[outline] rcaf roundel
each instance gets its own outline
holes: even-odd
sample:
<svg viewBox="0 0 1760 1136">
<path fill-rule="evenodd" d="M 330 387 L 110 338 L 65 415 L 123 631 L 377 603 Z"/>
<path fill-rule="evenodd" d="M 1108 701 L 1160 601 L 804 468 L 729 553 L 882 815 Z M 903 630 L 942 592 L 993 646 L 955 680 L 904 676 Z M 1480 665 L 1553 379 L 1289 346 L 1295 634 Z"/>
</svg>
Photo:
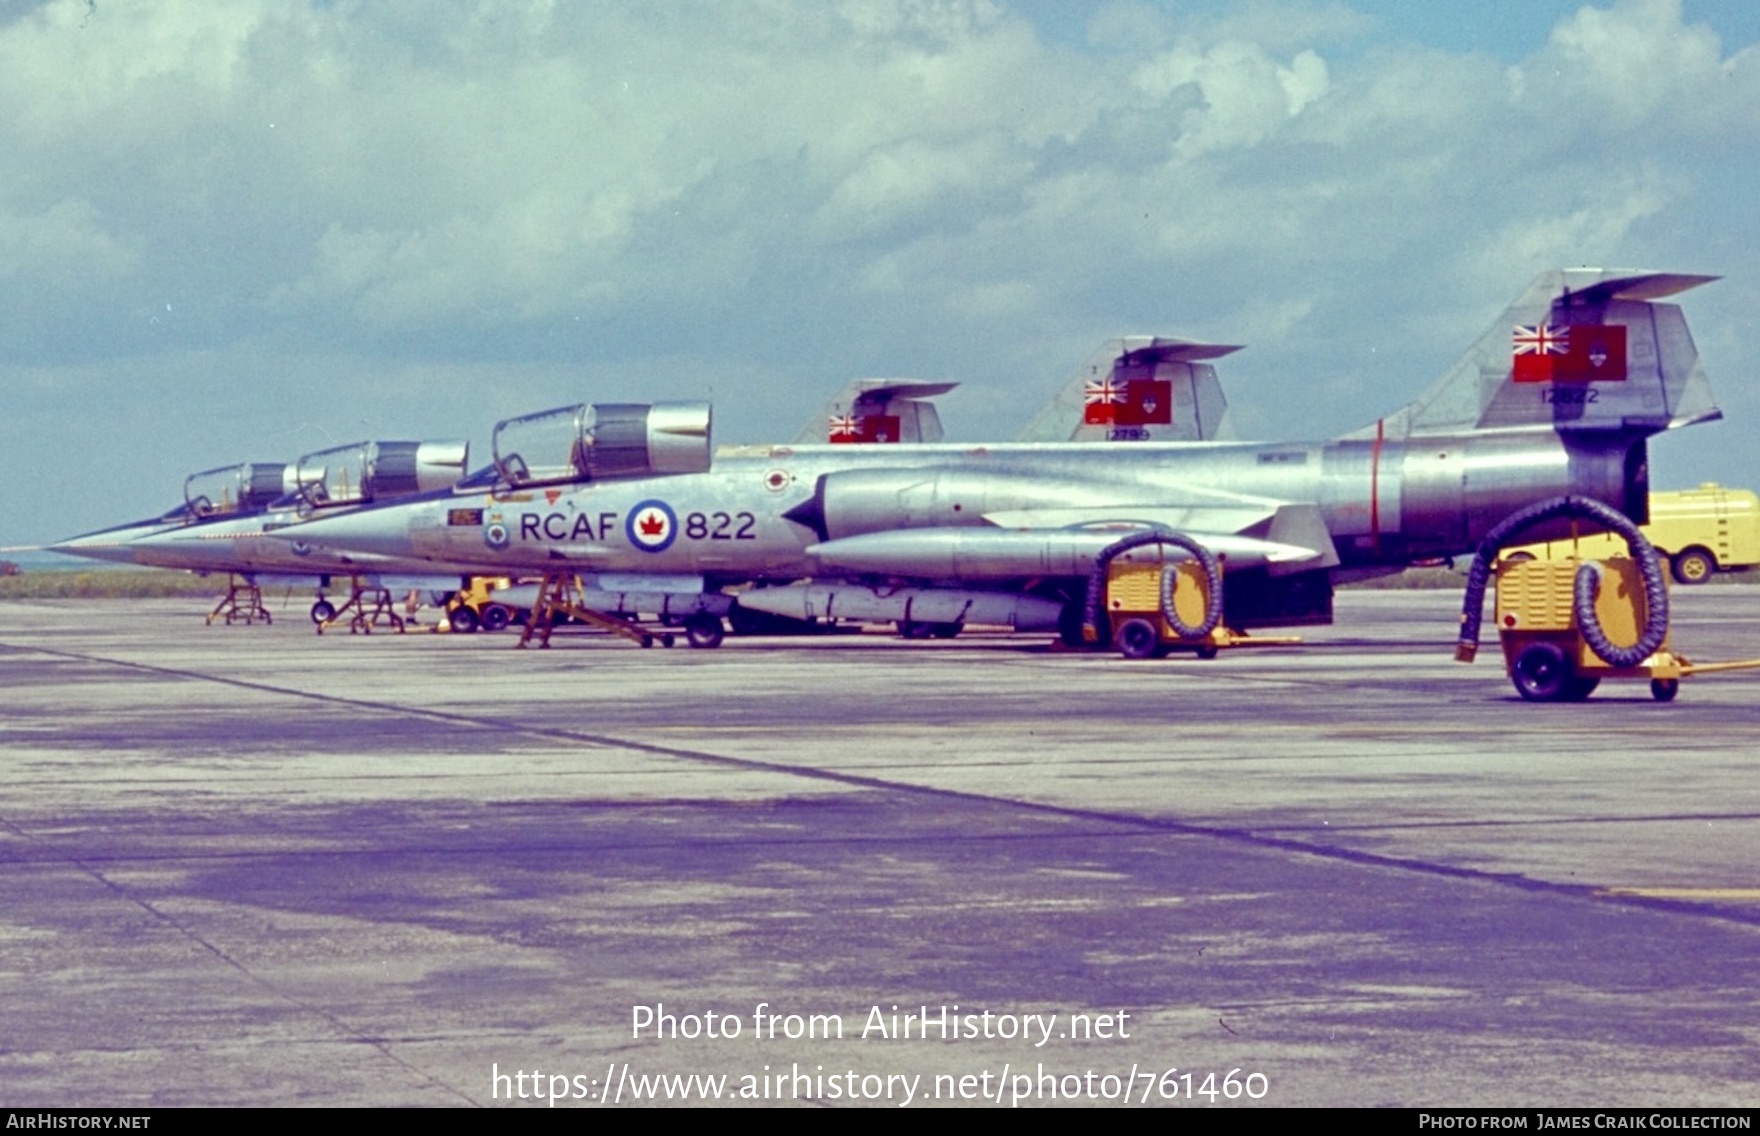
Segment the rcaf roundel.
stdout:
<svg viewBox="0 0 1760 1136">
<path fill-rule="evenodd" d="M 644 552 L 657 553 L 664 551 L 671 546 L 677 534 L 678 524 L 676 516 L 670 506 L 658 499 L 651 499 L 639 503 L 631 509 L 626 521 L 626 533 L 632 546 Z"/>
</svg>

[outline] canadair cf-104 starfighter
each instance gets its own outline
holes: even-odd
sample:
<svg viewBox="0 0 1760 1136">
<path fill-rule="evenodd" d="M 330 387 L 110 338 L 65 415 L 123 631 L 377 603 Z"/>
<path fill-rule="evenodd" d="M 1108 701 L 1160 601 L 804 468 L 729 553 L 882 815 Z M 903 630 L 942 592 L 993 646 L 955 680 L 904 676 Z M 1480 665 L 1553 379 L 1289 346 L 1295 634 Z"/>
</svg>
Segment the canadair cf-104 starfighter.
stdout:
<svg viewBox="0 0 1760 1136">
<path fill-rule="evenodd" d="M 1651 272 L 1563 270 L 1542 275 L 1441 379 L 1406 407 L 1333 441 L 1285 443 L 1170 442 L 760 446 L 711 451 L 709 407 L 699 404 L 578 406 L 501 422 L 494 433 L 494 481 L 278 530 L 277 538 L 502 573 L 614 573 L 639 575 L 658 591 L 714 593 L 739 582 L 770 584 L 740 593 L 739 607 L 789 615 L 998 623 L 1074 629 L 1089 570 L 1101 553 L 1133 530 L 1181 533 L 1225 562 L 1226 621 L 1236 628 L 1330 620 L 1333 582 L 1470 550 L 1490 527 L 1519 507 L 1565 493 L 1597 498 L 1641 522 L 1647 506 L 1647 438 L 1661 431 L 1720 417 L 1679 306 L 1659 301 L 1716 278 Z M 1156 391 L 1113 391 L 1092 392 L 1140 419 L 1162 415 Z"/>
<path fill-rule="evenodd" d="M 314 580 L 320 593 L 312 610 L 313 620 L 329 619 L 336 609 L 323 595 L 333 577 L 377 583 L 386 575 L 428 578 L 448 575 L 448 571 L 427 561 L 398 560 L 371 554 L 352 554 L 270 539 L 266 534 L 289 524 L 357 506 L 450 487 L 464 474 L 469 447 L 463 442 L 366 441 L 308 454 L 291 464 L 249 463 L 204 471 L 186 478 L 184 503 L 160 517 L 76 537 L 50 547 L 61 553 L 125 563 L 241 577 L 253 596 L 259 577 L 296 577 Z M 450 588 L 456 579 L 438 581 Z"/>
</svg>

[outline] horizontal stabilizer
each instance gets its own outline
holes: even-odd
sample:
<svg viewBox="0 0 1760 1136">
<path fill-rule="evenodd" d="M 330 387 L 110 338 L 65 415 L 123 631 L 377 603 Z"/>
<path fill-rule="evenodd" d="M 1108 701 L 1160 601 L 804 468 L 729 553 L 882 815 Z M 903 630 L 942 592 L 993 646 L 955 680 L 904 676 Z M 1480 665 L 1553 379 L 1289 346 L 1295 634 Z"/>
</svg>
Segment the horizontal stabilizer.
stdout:
<svg viewBox="0 0 1760 1136">
<path fill-rule="evenodd" d="M 883 379 L 857 379 L 851 385 L 859 390 L 854 400 L 859 405 L 883 403 L 896 398 L 930 398 L 951 392 L 959 385 L 954 382 L 940 382 L 936 383 Z"/>
<path fill-rule="evenodd" d="M 1660 273 L 1644 273 L 1599 281 L 1586 287 L 1571 289 L 1570 282 L 1571 273 L 1567 271 L 1565 289 L 1560 298 L 1569 298 L 1581 303 L 1605 303 L 1617 300 L 1646 302 L 1681 293 L 1695 287 L 1718 280 L 1719 276 Z"/>
</svg>

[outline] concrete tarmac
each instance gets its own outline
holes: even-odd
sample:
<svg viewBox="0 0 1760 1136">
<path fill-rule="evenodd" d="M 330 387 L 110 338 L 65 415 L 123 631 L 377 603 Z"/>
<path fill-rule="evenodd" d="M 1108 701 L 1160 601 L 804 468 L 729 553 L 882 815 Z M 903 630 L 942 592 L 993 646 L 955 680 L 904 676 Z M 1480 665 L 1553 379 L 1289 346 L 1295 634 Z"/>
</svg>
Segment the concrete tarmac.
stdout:
<svg viewBox="0 0 1760 1136">
<path fill-rule="evenodd" d="M 205 627 L 197 601 L 6 602 L 0 621 L 0 1094 L 10 1106 L 300 1104 L 630 1104 L 710 1095 L 772 1103 L 1104 1103 L 1121 1095 L 1175 1105 L 1753 1106 L 1760 1103 L 1759 673 L 1686 680 L 1677 703 L 1655 704 L 1642 683 L 1607 684 L 1583 705 L 1519 702 L 1490 641 L 1473 667 L 1452 662 L 1457 592 L 1351 593 L 1302 644 L 1139 663 L 1049 650 L 1043 637 L 731 639 L 720 650 L 661 649 L 559 632 L 550 650 L 515 650 L 513 635 L 314 635 L 297 598 L 271 626 Z M 1676 589 L 1673 643 L 1696 660 L 1760 656 L 1760 587 Z"/>
</svg>

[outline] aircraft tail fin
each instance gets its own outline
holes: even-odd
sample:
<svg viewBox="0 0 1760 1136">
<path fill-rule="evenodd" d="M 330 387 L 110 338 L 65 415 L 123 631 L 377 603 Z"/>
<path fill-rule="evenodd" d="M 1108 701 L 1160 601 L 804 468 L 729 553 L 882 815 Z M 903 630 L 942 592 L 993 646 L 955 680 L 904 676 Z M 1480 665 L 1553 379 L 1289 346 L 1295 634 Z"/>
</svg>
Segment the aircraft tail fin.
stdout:
<svg viewBox="0 0 1760 1136">
<path fill-rule="evenodd" d="M 1210 361 L 1239 350 L 1239 346 L 1206 344 L 1172 338 L 1137 336 L 1107 340 L 1016 439 L 1025 442 L 1105 441 L 1202 441 L 1218 437 L 1228 405 Z"/>
<path fill-rule="evenodd" d="M 955 389 L 957 382 L 930 383 L 909 380 L 868 378 L 852 380 L 827 403 L 817 416 L 807 422 L 795 439 L 795 444 L 930 443 L 941 441 L 945 436 L 936 407 L 926 400 Z"/>
<path fill-rule="evenodd" d="M 1645 435 L 1721 417 L 1682 312 L 1676 304 L 1655 302 L 1718 278 L 1713 276 L 1589 269 L 1549 271 L 1538 278 L 1442 379 L 1406 408 L 1355 435 L 1396 437 L 1543 426 L 1559 431 L 1615 431 Z"/>
</svg>

